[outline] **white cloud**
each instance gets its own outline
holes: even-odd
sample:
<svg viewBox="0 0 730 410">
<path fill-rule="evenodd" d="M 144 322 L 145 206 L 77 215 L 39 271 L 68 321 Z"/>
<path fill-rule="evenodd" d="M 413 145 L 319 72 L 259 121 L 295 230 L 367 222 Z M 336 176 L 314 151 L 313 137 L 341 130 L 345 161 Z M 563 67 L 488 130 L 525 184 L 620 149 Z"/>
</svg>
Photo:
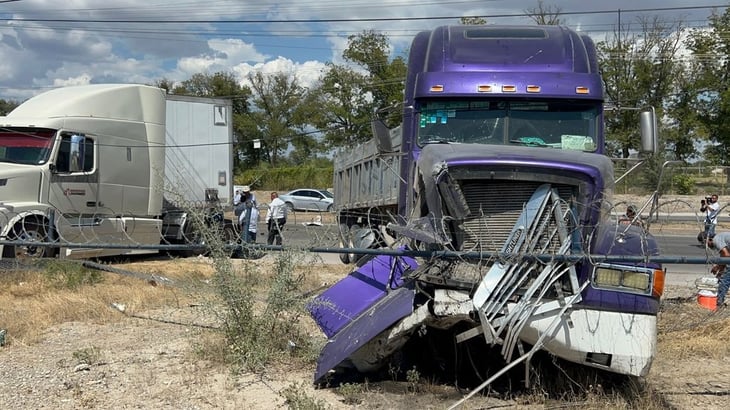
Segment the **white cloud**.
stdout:
<svg viewBox="0 0 730 410">
<path fill-rule="evenodd" d="M 25 0 L 2 4 L 0 11 L 16 20 L 8 21 L 0 30 L 0 98 L 11 98 L 37 92 L 40 88 L 79 81 L 100 82 L 151 82 L 163 78 L 181 82 L 194 74 L 233 71 L 243 80 L 250 71 L 293 73 L 305 87 L 313 84 L 320 75 L 326 61 L 345 65 L 341 55 L 347 44 L 347 37 L 369 29 L 385 33 L 398 53 L 406 51 L 413 36 L 419 31 L 445 24 L 456 24 L 459 19 L 424 20 L 417 17 L 511 14 L 517 14 L 536 6 L 536 0 L 495 0 L 485 3 L 445 0 L 441 2 L 417 2 L 413 0 L 383 0 L 378 3 L 353 2 L 317 3 L 310 0 L 261 0 L 257 2 L 188 0 L 181 2 L 151 2 L 147 0 L 64 0 Z M 617 10 L 617 14 L 605 13 L 567 15 L 565 19 L 568 25 L 581 27 L 592 35 L 610 30 L 617 20 L 618 9 L 622 9 L 622 22 L 635 22 L 638 14 L 625 11 L 636 7 L 635 0 L 614 0 L 609 7 Z M 664 12 L 664 18 L 701 21 L 710 13 L 710 9 Z M 571 12 L 604 9 L 586 1 L 566 0 L 560 2 L 561 10 Z M 685 0 L 643 0 L 641 8 L 663 8 L 687 5 Z M 489 23 L 531 23 L 526 17 L 500 19 L 487 17 Z M 396 17 L 398 21 L 351 21 L 357 19 Z M 133 23 L 95 23 L 88 20 L 116 20 L 136 21 Z M 321 19 L 342 20 L 334 22 L 306 22 Z M 246 24 L 231 24 L 231 20 L 247 20 Z M 176 20 L 185 20 L 189 23 L 169 24 Z"/>
<path fill-rule="evenodd" d="M 243 85 L 250 85 L 248 79 L 248 75 L 252 73 L 259 72 L 268 75 L 280 73 L 287 73 L 296 77 L 302 87 L 309 88 L 316 82 L 323 72 L 325 65 L 323 62 L 313 61 L 308 61 L 302 64 L 296 63 L 289 59 L 282 57 L 278 57 L 277 59 L 263 63 L 252 65 L 245 63 L 237 66 L 233 68 L 233 72 L 237 74 Z"/>
<path fill-rule="evenodd" d="M 91 79 L 91 75 L 85 73 L 73 78 L 61 79 L 55 79 L 53 82 L 53 86 L 58 87 L 85 85 L 90 84 Z"/>
</svg>

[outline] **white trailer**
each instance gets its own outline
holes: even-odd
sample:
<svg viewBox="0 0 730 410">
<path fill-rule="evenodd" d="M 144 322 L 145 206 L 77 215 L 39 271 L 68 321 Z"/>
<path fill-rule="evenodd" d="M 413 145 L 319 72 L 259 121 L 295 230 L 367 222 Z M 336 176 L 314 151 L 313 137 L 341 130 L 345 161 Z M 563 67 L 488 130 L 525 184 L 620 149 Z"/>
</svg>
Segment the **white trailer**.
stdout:
<svg viewBox="0 0 730 410">
<path fill-rule="evenodd" d="M 231 112 L 228 100 L 168 97 L 161 88 L 129 84 L 103 84 L 55 89 L 29 99 L 5 117 L 0 117 L 0 240 L 54 242 L 58 247 L 15 245 L 1 246 L 3 257 L 30 257 L 51 256 L 60 251 L 60 256 L 77 258 L 157 251 L 143 246 L 189 241 L 191 224 L 187 212 L 198 204 L 212 209 L 218 200 L 229 200 L 232 193 L 231 168 Z M 220 218 L 205 219 L 225 226 L 227 222 Z"/>
</svg>

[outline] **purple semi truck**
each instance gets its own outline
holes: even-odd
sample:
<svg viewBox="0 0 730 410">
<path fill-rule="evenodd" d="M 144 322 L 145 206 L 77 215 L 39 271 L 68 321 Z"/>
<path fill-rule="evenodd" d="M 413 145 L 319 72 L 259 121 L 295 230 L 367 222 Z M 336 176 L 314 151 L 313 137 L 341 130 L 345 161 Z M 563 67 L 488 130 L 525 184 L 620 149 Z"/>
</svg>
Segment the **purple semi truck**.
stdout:
<svg viewBox="0 0 730 410">
<path fill-rule="evenodd" d="M 444 26 L 419 33 L 410 46 L 402 125 L 389 131 L 381 121 L 374 124 L 374 140 L 335 156 L 335 203 L 344 248 L 375 248 L 383 253 L 342 254 L 343 262 L 357 262 L 352 272 L 312 301 L 308 309 L 328 339 L 320 355 L 314 381 L 320 382 L 332 372 L 374 372 L 413 348 L 430 357 L 473 357 L 480 350 L 498 350 L 507 364 L 528 360 L 539 349 L 566 360 L 620 374 L 644 376 L 650 368 L 656 347 L 656 322 L 665 273 L 649 256 L 660 254 L 656 240 L 639 226 L 618 224 L 610 201 L 614 188 L 613 162 L 604 155 L 604 99 L 595 46 L 589 37 L 562 26 Z M 640 111 L 641 151 L 650 154 L 656 150 L 656 119 L 652 110 Z"/>
</svg>

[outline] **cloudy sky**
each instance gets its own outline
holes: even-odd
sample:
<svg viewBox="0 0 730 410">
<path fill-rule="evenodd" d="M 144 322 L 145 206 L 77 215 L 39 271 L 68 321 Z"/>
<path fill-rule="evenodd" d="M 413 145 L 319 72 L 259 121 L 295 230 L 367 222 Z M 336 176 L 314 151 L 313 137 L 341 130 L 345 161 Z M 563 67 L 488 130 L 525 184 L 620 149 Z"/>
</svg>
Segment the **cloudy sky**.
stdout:
<svg viewBox="0 0 730 410">
<path fill-rule="evenodd" d="M 181 82 L 194 74 L 232 71 L 243 79 L 253 70 L 294 73 L 305 86 L 316 80 L 326 62 L 342 63 L 341 55 L 349 36 L 370 29 L 381 31 L 389 37 L 397 53 L 407 49 L 411 37 L 419 31 L 445 24 L 456 24 L 460 16 L 484 16 L 490 24 L 509 24 L 532 23 L 528 18 L 519 15 L 537 6 L 537 0 L 489 0 L 469 1 L 447 0 L 208 0 L 0 0 L 0 98 L 20 101 L 45 90 L 60 86 L 91 83 L 150 83 L 163 78 Z M 577 0 L 544 0 L 544 7 L 560 7 L 566 25 L 590 34 L 598 42 L 617 26 L 620 17 L 622 26 L 631 23 L 638 29 L 638 16 L 657 16 L 669 23 L 684 22 L 685 26 L 705 27 L 713 6 L 724 8 L 729 2 L 725 0 L 615 0 L 608 2 Z"/>
</svg>

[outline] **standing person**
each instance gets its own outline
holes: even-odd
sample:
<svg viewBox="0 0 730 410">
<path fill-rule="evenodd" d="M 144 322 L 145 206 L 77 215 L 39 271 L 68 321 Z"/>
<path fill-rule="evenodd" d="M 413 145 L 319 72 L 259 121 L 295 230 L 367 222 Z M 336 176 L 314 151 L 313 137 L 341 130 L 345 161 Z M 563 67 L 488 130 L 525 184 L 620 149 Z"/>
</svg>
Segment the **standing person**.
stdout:
<svg viewBox="0 0 730 410">
<path fill-rule="evenodd" d="M 278 196 L 278 192 L 271 192 L 271 202 L 269 205 L 266 220 L 268 230 L 267 245 L 273 245 L 275 241 L 277 246 L 282 244 L 282 228 L 286 222 L 286 204 Z"/>
<path fill-rule="evenodd" d="M 236 190 L 233 202 L 233 205 L 234 207 L 240 204 L 241 203 L 242 195 L 240 190 Z"/>
<path fill-rule="evenodd" d="M 244 232 L 244 241 L 247 243 L 256 243 L 257 228 L 259 217 L 259 211 L 254 201 L 250 200 L 246 201 L 247 212 L 246 224 Z"/>
<path fill-rule="evenodd" d="M 719 210 L 720 212 L 720 206 L 718 202 L 718 195 L 714 194 L 707 197 L 701 201 L 701 206 L 700 211 L 705 213 L 705 237 L 708 238 L 715 235 L 716 228 L 718 220 Z"/>
<path fill-rule="evenodd" d="M 257 204 L 255 196 L 253 192 L 251 191 L 250 186 L 246 185 L 242 187 L 242 199 L 245 200 L 251 200 L 253 204 L 254 208 Z"/>
<path fill-rule="evenodd" d="M 730 288 L 730 270 L 725 264 L 714 264 L 711 270 L 711 273 L 715 274 L 718 280 L 717 301 L 717 307 L 718 309 L 724 306 L 726 294 Z M 707 238 L 707 246 L 718 250 L 721 257 L 730 257 L 730 249 L 727 247 L 730 246 L 730 232 L 722 232 Z"/>
</svg>

